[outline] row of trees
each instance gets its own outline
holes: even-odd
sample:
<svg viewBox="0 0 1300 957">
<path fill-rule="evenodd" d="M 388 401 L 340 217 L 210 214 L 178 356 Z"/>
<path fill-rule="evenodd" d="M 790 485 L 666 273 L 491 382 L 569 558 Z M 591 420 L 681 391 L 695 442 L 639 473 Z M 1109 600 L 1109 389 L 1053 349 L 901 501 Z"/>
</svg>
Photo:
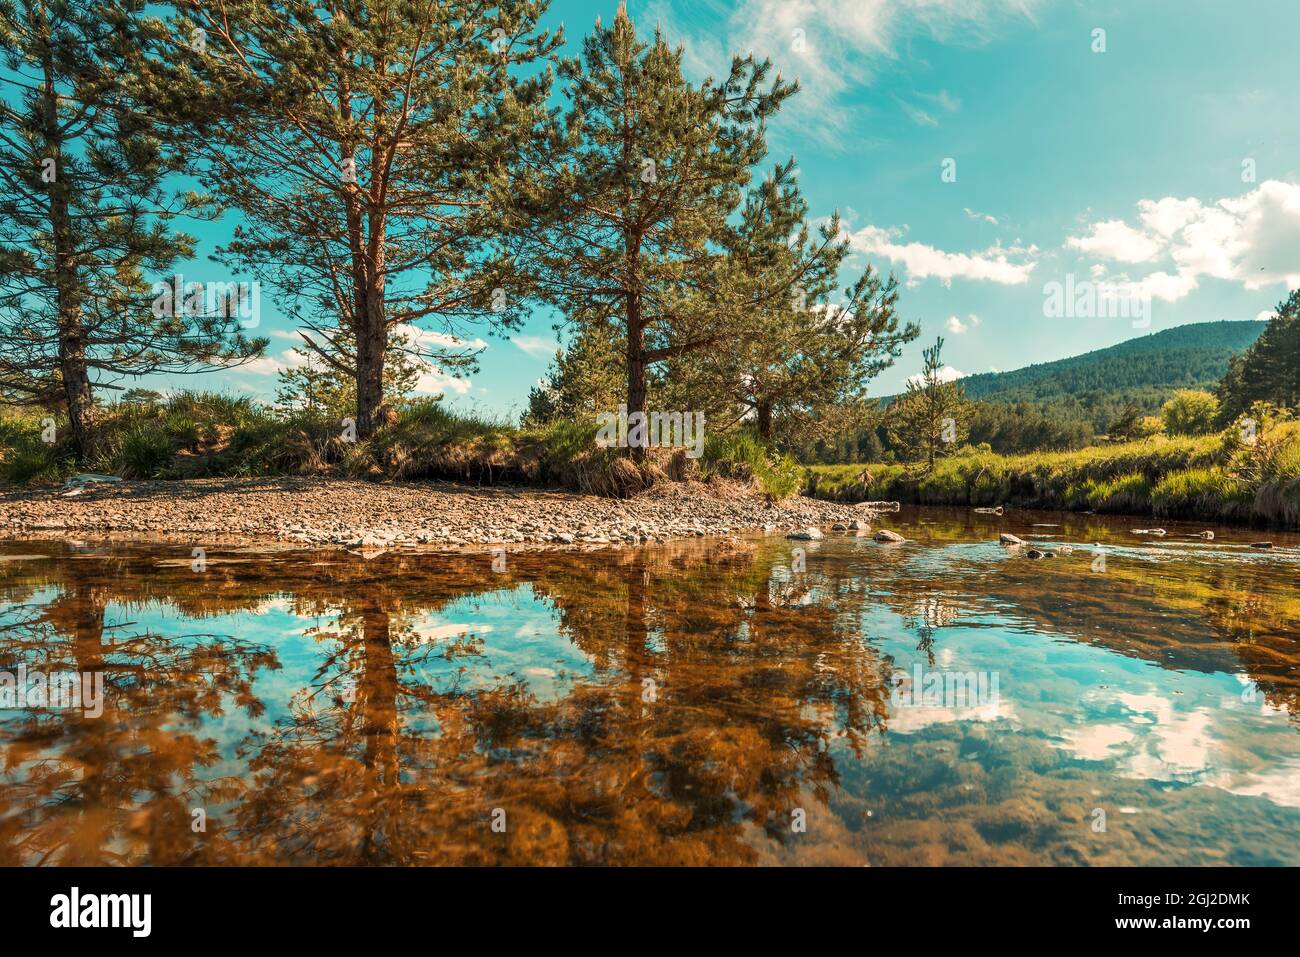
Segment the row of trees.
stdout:
<svg viewBox="0 0 1300 957">
<path fill-rule="evenodd" d="M 266 347 L 225 304 L 158 310 L 154 285 L 197 251 L 178 221 L 236 211 L 237 223 L 212 257 L 236 275 L 268 285 L 298 330 L 320 380 L 302 386 L 344 392 L 355 402 L 357 435 L 365 439 L 382 423 L 402 356 L 457 373 L 474 367 L 473 332 L 506 335 L 540 302 L 558 308 L 576 343 L 534 408 L 538 414 L 575 414 L 597 402 L 643 412 L 652 389 L 719 422 L 752 421 L 764 436 L 827 434 L 864 415 L 866 380 L 891 363 L 918 330 L 895 315 L 896 286 L 867 268 L 841 290 L 849 248 L 836 215 L 814 223 L 789 161 L 756 176 L 767 155 L 766 122 L 797 89 L 751 57 L 735 58 L 722 78 L 693 83 L 682 74 L 681 53 L 658 35 L 640 40 L 625 10 L 585 38 L 577 58 L 559 58 L 560 35 L 539 28 L 546 0 L 411 2 L 407 0 L 190 0 L 0 0 L 0 42 L 7 92 L 0 106 L 0 168 L 14 188 L 0 199 L 0 391 L 7 400 L 67 408 L 75 447 L 84 455 L 94 446 L 97 392 L 130 375 L 211 370 L 250 360 Z"/>
</svg>

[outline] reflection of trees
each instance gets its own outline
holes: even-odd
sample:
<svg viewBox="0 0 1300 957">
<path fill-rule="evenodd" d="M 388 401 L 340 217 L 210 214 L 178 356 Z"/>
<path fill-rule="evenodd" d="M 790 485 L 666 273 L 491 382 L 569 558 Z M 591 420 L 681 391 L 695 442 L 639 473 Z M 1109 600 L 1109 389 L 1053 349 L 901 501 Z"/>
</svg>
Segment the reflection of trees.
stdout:
<svg viewBox="0 0 1300 957">
<path fill-rule="evenodd" d="M 596 566 L 576 555 L 516 556 L 511 574 L 553 604 L 571 640 L 596 663 L 596 673 L 556 700 L 541 701 L 514 674 L 496 674 L 480 649 L 462 641 L 432 647 L 410 641 L 412 609 L 427 608 L 419 583 L 403 580 L 400 603 L 377 565 L 371 581 L 339 598 L 348 611 L 315 637 L 328 647 L 313 689 L 274 732 L 244 743 L 258 779 L 238 818 L 246 849 L 256 858 L 381 863 L 448 863 L 689 862 L 753 860 L 748 835 L 755 824 L 777 838 L 789 833 L 790 811 L 806 802 L 805 787 L 823 800 L 837 779 L 829 746 L 838 735 L 856 749 L 885 712 L 884 691 L 875 657 L 863 643 L 844 640 L 843 626 L 853 617 L 840 603 L 802 605 L 773 581 L 750 547 L 722 556 L 701 551 L 607 554 Z M 355 681 L 354 701 L 330 692 L 346 675 Z M 504 834 L 491 830 L 492 812 L 499 808 L 507 815 Z M 435 659 L 460 663 L 460 668 L 430 668 Z"/>
<path fill-rule="evenodd" d="M 256 608 L 270 596 L 288 595 L 296 613 L 320 619 L 308 633 L 320 647 L 316 675 L 274 727 L 247 736 L 238 750 L 250 770 L 238 792 L 229 781 L 202 782 L 199 771 L 219 758 L 193 729 L 167 736 L 165 715 L 182 713 L 191 725 L 233 693 L 259 708 L 247 683 L 257 659 L 214 685 L 212 642 L 192 642 L 171 650 L 156 636 L 133 636 L 116 649 L 117 694 L 131 690 L 125 669 L 146 659 L 156 703 L 129 694 L 117 705 L 130 720 L 123 740 L 103 726 L 64 716 L 46 740 L 63 762 L 83 759 L 80 737 L 137 784 L 116 794 L 90 790 L 78 779 L 76 801 L 134 822 L 164 820 L 152 845 L 135 845 L 130 859 L 405 863 L 750 860 L 753 827 L 779 838 L 789 833 L 790 811 L 830 792 L 838 780 L 830 746 L 838 738 L 857 749 L 886 710 L 877 658 L 850 630 L 863 594 L 842 587 L 816 566 L 796 577 L 741 545 L 721 552 L 694 546 L 640 553 L 514 556 L 510 575 L 494 575 L 481 555 L 431 560 L 386 556 L 364 563 L 339 558 L 209 566 L 207 577 L 190 572 L 187 561 L 80 561 L 99 590 L 99 627 L 107 599 L 127 606 L 163 597 L 193 618 Z M 596 671 L 553 700 L 540 700 L 519 675 L 499 673 L 473 640 L 424 641 L 413 627 L 420 617 L 461 596 L 522 584 L 554 606 L 564 632 L 593 662 Z M 190 805 L 233 802 L 235 822 L 199 840 L 188 832 Z M 89 848 L 105 849 L 117 835 L 64 815 L 65 827 Z M 71 599 L 59 599 L 44 610 L 50 629 L 71 631 Z M 43 564 L 43 575 L 73 593 L 74 564 Z M 122 771 L 128 743 L 159 779 L 138 787 L 142 770 Z M 8 791 L 14 807 L 47 805 L 28 783 Z M 504 834 L 490 829 L 496 807 L 507 814 Z"/>
<path fill-rule="evenodd" d="M 219 760 L 215 742 L 202 736 L 201 720 L 218 714 L 232 701 L 252 716 L 262 709 L 251 693 L 251 675 L 259 667 L 277 667 L 273 653 L 234 639 L 199 636 L 171 637 L 138 631 L 131 622 L 106 622 L 106 607 L 119 593 L 112 580 L 99 578 L 83 564 L 67 563 L 58 572 L 59 595 L 43 606 L 11 606 L 0 630 L 0 661 L 10 671 L 23 663 L 32 671 L 101 673 L 104 683 L 104 713 L 91 718 L 78 709 L 0 713 L 3 724 L 3 775 L 0 779 L 0 858 L 13 863 L 93 864 L 146 861 L 158 864 L 210 860 L 223 841 L 219 832 L 208 833 L 204 844 L 190 840 L 192 807 L 211 809 L 238 794 L 238 779 L 211 772 Z M 31 593 L 30 584 L 4 582 L 7 598 Z"/>
</svg>

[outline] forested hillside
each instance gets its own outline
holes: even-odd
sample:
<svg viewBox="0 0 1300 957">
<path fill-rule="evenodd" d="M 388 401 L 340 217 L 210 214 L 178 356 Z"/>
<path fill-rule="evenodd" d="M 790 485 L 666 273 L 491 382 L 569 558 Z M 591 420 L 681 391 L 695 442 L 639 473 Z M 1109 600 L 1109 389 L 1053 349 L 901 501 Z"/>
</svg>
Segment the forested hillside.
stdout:
<svg viewBox="0 0 1300 957">
<path fill-rule="evenodd" d="M 1001 402 L 1078 400 L 1083 401 L 1092 394 L 1124 393 L 1124 398 L 1137 397 L 1140 403 L 1153 410 L 1177 388 L 1212 388 L 1227 370 L 1230 357 L 1247 349 L 1265 328 L 1265 321 L 1220 321 L 1185 325 L 1122 342 L 1117 345 L 1076 356 L 1006 372 L 975 374 L 962 379 L 968 398 Z"/>
</svg>

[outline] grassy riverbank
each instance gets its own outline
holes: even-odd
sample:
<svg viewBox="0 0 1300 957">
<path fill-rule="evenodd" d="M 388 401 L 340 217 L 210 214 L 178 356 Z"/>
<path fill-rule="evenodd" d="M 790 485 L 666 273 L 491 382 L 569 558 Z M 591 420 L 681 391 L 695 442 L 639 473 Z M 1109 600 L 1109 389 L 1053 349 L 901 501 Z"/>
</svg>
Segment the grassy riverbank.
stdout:
<svg viewBox="0 0 1300 957">
<path fill-rule="evenodd" d="M 1267 426 L 1252 445 L 1245 444 L 1236 428 L 1207 437 L 1156 437 L 1143 441 L 1094 447 L 1071 452 L 1008 456 L 975 452 L 945 458 L 926 476 L 897 464 L 809 466 L 805 494 L 837 501 L 888 500 L 919 504 L 981 506 L 1009 505 L 1049 509 L 1105 512 L 1291 527 L 1300 526 L 1300 422 L 1281 422 Z"/>
<path fill-rule="evenodd" d="M 104 472 L 132 479 L 179 479 L 264 476 L 306 476 L 385 480 L 436 479 L 555 487 L 621 497 L 665 481 L 724 479 L 750 483 L 780 499 L 798 490 L 803 472 L 793 459 L 768 452 L 747 435 L 709 437 L 699 458 L 690 458 L 681 450 L 652 450 L 645 463 L 635 464 L 619 451 L 596 446 L 597 425 L 565 422 L 537 429 L 519 429 L 507 423 L 451 411 L 433 399 L 402 403 L 392 420 L 367 441 L 348 441 L 341 417 L 331 414 L 275 410 L 247 398 L 187 391 L 165 399 L 117 403 L 102 411 L 98 452 L 78 463 L 66 438 L 66 422 L 56 422 L 55 442 L 43 441 L 43 413 L 9 410 L 0 416 L 0 480 L 15 486 L 55 484 L 80 471 Z"/>
</svg>

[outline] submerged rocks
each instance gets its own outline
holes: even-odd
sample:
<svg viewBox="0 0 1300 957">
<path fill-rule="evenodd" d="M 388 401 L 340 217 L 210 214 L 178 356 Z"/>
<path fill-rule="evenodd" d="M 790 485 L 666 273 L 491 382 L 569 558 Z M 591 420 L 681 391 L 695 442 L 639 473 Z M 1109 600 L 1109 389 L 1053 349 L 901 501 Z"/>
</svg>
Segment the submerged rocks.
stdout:
<svg viewBox="0 0 1300 957">
<path fill-rule="evenodd" d="M 889 530 L 883 529 L 875 533 L 873 537 L 876 542 L 885 543 L 902 543 L 907 540 L 901 535 Z"/>
<path fill-rule="evenodd" d="M 858 519 L 853 519 L 848 523 L 848 528 L 853 531 L 869 531 L 871 527 L 869 523 Z"/>
<path fill-rule="evenodd" d="M 1036 548 L 1030 548 L 1026 554 L 1029 559 L 1049 559 L 1055 557 L 1055 553 L 1049 550 L 1040 550 Z"/>
<path fill-rule="evenodd" d="M 813 541 L 823 539 L 823 534 L 819 528 L 815 527 L 810 527 L 792 532 L 787 535 L 787 539 Z"/>
</svg>

